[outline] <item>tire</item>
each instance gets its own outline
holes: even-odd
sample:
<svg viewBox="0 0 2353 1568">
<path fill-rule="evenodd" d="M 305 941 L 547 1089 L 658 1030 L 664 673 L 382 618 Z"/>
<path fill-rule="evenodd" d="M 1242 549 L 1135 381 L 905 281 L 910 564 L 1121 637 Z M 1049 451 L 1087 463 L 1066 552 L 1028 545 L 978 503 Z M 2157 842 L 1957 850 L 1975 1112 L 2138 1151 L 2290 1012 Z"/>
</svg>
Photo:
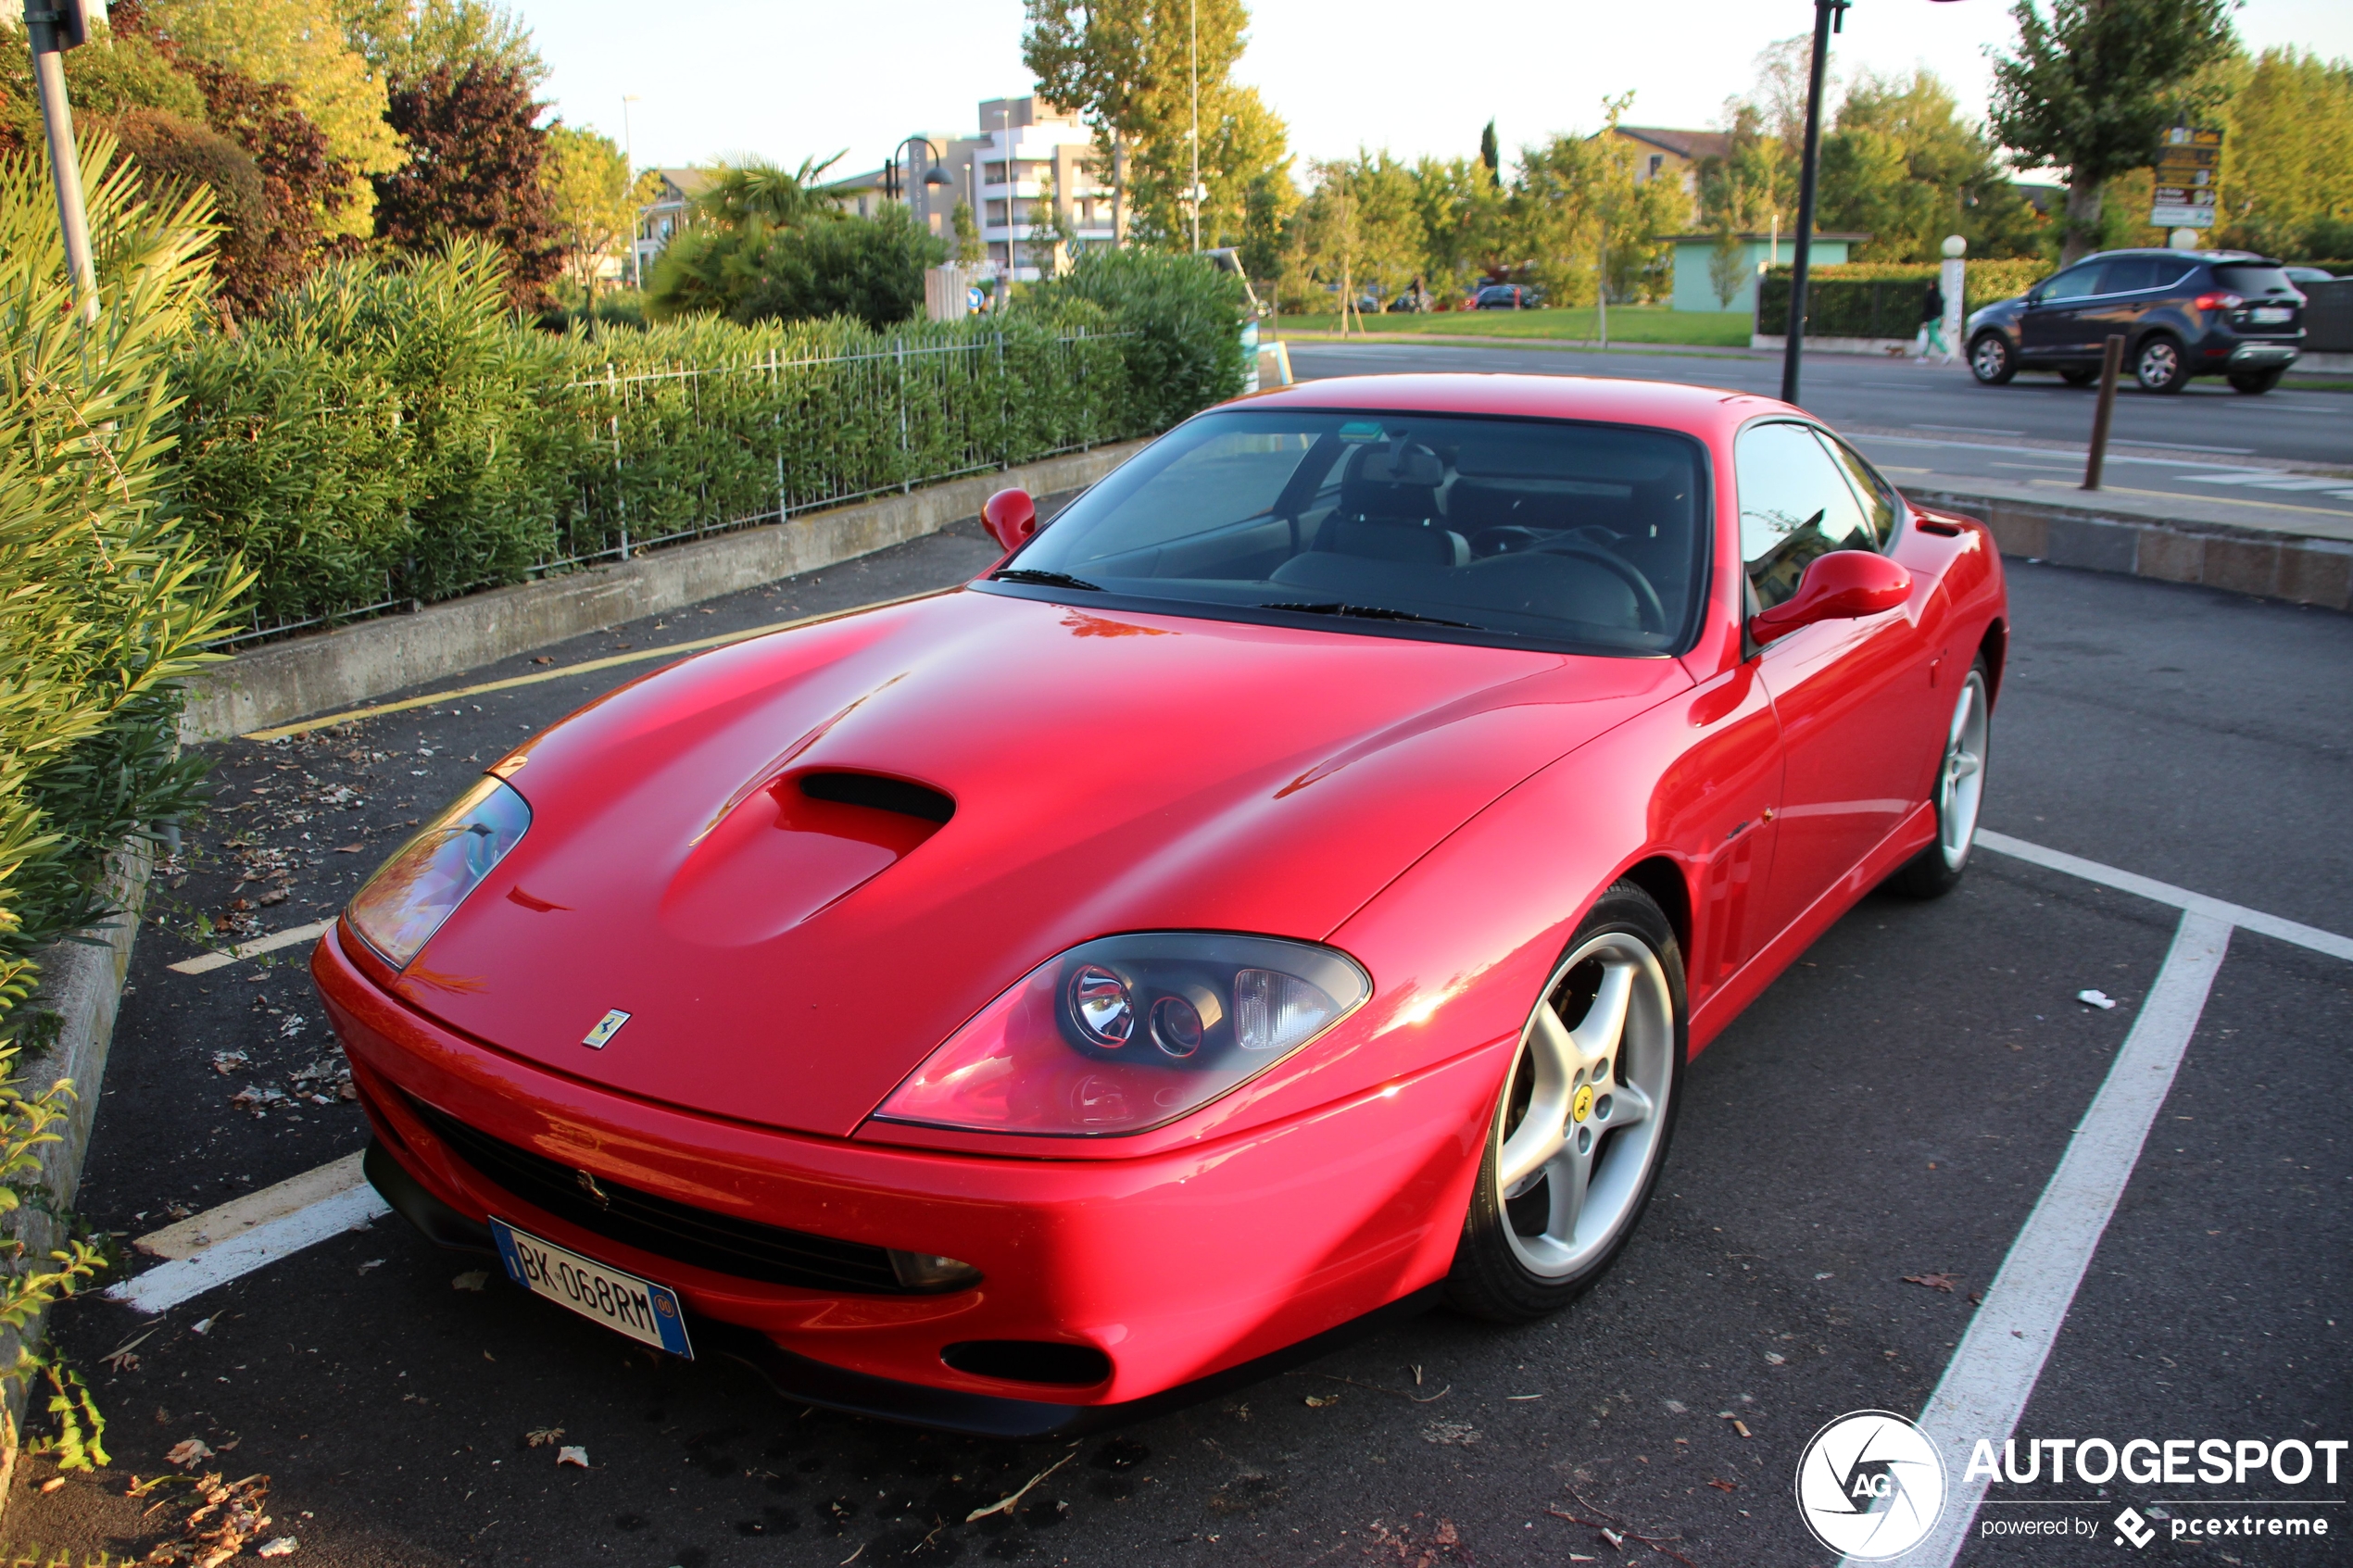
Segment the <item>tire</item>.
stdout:
<svg viewBox="0 0 2353 1568">
<path fill-rule="evenodd" d="M 1975 379 L 1983 385 L 2002 385 L 2010 383 L 2017 372 L 2017 356 L 2006 338 L 1999 333 L 1990 332 L 1982 334 L 1970 344 L 1969 365 Z"/>
<path fill-rule="evenodd" d="M 2099 375 L 2098 370 L 2080 367 L 2070 367 L 2060 370 L 2059 373 L 2063 381 L 2073 386 L 2087 386 L 2096 382 Z"/>
<path fill-rule="evenodd" d="M 1688 1008 L 1679 943 L 1659 907 L 1640 887 L 1622 882 L 1611 886 L 1583 921 L 1536 1003 L 1497 1098 L 1472 1198 L 1446 1288 L 1448 1303 L 1467 1315 L 1500 1323 L 1526 1323 L 1557 1311 L 1589 1289 L 1610 1267 L 1639 1223 L 1665 1163 L 1680 1101 L 1680 1077 L 1688 1047 Z M 1508 1185 L 1503 1175 L 1516 1165 L 1526 1173 Z"/>
<path fill-rule="evenodd" d="M 1937 898 L 1952 891 L 1962 881 L 1974 843 L 1982 808 L 1990 738 L 1990 684 L 1985 661 L 1982 655 L 1973 662 L 1956 699 L 1938 768 L 1931 799 L 1937 817 L 1937 838 L 1894 873 L 1887 882 L 1891 889 L 1918 899 Z"/>
<path fill-rule="evenodd" d="M 2154 333 L 2143 342 L 2133 356 L 2134 378 L 2144 390 L 2158 395 L 2176 395 L 2185 387 L 2191 378 L 2187 355 L 2178 341 L 2166 333 Z"/>
<path fill-rule="evenodd" d="M 2284 373 L 2284 367 L 2274 367 L 2263 370 L 2233 374 L 2228 377 L 2229 383 L 2235 391 L 2244 395 L 2260 395 L 2268 392 L 2278 384 Z"/>
</svg>

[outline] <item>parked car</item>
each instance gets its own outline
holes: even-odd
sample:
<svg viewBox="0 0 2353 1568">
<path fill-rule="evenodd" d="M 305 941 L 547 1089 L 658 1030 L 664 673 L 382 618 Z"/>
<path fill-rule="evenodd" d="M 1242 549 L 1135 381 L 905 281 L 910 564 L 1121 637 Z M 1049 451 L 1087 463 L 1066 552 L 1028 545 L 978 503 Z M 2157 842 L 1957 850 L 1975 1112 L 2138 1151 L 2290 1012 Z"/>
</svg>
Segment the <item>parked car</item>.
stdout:
<svg viewBox="0 0 2353 1568">
<path fill-rule="evenodd" d="M 1498 283 L 1480 286 L 1474 297 L 1474 307 L 1479 309 L 1511 309 L 1538 308 L 1541 302 L 1539 292 L 1530 285 Z"/>
<path fill-rule="evenodd" d="M 1933 897 L 1969 864 L 2007 624 L 2000 554 L 1983 524 L 1910 505 L 1849 445 L 1797 408 L 1703 387 L 1520 375 L 1331 379 L 1205 411 L 1157 440 L 1041 528 L 1026 493 L 1000 491 L 983 515 L 1006 557 L 963 588 L 859 610 L 698 654 L 601 696 L 501 759 L 365 884 L 311 957 L 374 1136 L 363 1166 L 391 1206 L 440 1245 L 498 1257 L 513 1284 L 654 1348 L 744 1361 L 799 1401 L 1006 1439 L 1076 1434 L 1252 1380 L 1334 1334 L 1443 1299 L 1479 1318 L 1522 1323 L 1563 1308 L 1612 1266 L 1661 1180 L 1690 1058 L 1872 887 Z"/>
<path fill-rule="evenodd" d="M 2329 282 L 2337 281 L 2337 275 L 2322 268 L 2301 265 L 2289 265 L 2283 269 L 2291 282 L 2299 284 L 2309 282 Z"/>
<path fill-rule="evenodd" d="M 2224 375 L 2239 393 L 2269 392 L 2298 357 L 2304 297 L 2277 261 L 2249 252 L 2150 250 L 2110 251 L 2084 258 L 2020 296 L 1983 307 L 1969 317 L 1966 335 L 1970 368 L 1981 383 L 2006 384 L 2022 369 L 2054 370 L 2072 384 L 2087 384 L 2098 376 L 2107 337 L 2125 336 L 2125 371 L 2149 393 L 2176 394 L 2196 375 Z"/>
</svg>

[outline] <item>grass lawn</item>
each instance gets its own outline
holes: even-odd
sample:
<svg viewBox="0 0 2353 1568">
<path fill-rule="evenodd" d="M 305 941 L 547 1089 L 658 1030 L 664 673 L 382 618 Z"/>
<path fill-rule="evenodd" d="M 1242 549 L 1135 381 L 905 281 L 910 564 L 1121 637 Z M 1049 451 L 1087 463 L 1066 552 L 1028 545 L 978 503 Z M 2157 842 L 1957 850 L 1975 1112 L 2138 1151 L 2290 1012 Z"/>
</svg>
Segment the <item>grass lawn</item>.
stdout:
<svg viewBox="0 0 2353 1568">
<path fill-rule="evenodd" d="M 1366 331 L 1373 335 L 1461 336 L 1595 342 L 1598 338 L 1598 311 L 1593 307 L 1515 311 L 1501 310 L 1369 315 L 1363 320 Z M 1751 318 L 1744 312 L 1680 312 L 1662 307 L 1613 307 L 1609 312 L 1609 336 L 1615 342 L 1718 347 L 1747 347 L 1752 329 Z M 1286 338 L 1328 335 L 1337 331 L 1337 318 L 1327 316 L 1283 316 L 1273 323 Z"/>
</svg>

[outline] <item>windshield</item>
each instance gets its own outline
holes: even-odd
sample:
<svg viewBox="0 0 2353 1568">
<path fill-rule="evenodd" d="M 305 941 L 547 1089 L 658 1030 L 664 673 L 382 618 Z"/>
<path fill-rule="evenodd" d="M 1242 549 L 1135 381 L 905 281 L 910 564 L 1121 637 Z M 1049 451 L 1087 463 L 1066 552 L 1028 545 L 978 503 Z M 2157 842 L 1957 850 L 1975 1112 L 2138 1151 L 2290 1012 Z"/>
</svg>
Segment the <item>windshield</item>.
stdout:
<svg viewBox="0 0 2353 1568">
<path fill-rule="evenodd" d="M 1354 631 L 1630 654 L 1673 653 L 1687 644 L 1699 604 L 1705 536 L 1704 449 L 1692 438 L 1654 429 L 1460 416 L 1286 409 L 1210 413 L 1181 426 L 1083 495 L 996 577 L 1060 597 L 1093 595 L 1227 618 L 1318 623 Z"/>
</svg>

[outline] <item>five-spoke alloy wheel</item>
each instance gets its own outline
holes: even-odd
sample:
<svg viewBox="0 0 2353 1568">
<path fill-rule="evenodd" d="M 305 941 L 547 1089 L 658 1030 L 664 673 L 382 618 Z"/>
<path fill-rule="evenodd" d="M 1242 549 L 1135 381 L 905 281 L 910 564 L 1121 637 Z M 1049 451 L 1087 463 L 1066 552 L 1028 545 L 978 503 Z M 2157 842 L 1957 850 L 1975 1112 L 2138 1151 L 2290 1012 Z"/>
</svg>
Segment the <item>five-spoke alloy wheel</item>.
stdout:
<svg viewBox="0 0 2353 1568">
<path fill-rule="evenodd" d="M 1523 1322 L 1562 1306 L 1598 1279 L 1630 1235 L 1654 1189 L 1670 1136 L 1687 1033 L 1681 960 L 1673 931 L 1655 902 L 1632 884 L 1620 883 L 1598 900 L 1533 1008 L 1499 1099 L 1448 1293 L 1454 1305 L 1477 1316 Z"/>
<path fill-rule="evenodd" d="M 1970 668 L 1956 701 L 1934 781 L 1932 801 L 1936 814 L 1937 838 L 1890 879 L 1893 889 L 1921 898 L 1940 897 L 1957 885 L 1964 872 L 1976 834 L 1985 784 L 1990 733 L 1990 689 L 1985 663 L 1982 656 Z"/>
</svg>

